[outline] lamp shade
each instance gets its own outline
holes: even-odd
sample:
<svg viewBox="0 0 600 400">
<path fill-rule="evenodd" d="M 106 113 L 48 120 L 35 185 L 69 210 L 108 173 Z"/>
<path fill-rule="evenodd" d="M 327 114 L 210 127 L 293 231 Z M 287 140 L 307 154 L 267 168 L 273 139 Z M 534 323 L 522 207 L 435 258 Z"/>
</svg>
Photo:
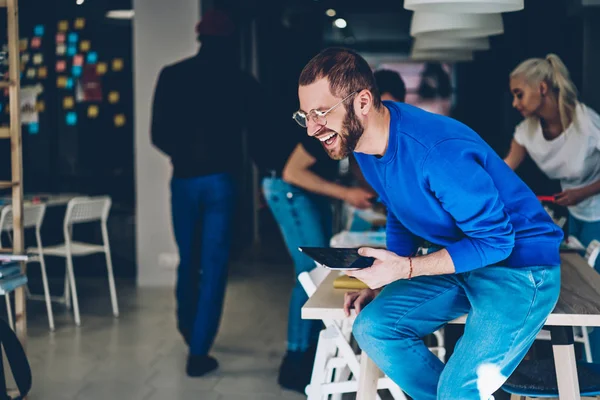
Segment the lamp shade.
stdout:
<svg viewBox="0 0 600 400">
<path fill-rule="evenodd" d="M 497 13 L 517 11 L 524 9 L 524 0 L 404 0 L 404 8 L 414 11 L 421 12 L 458 13 Z"/>
<path fill-rule="evenodd" d="M 412 17 L 410 33 L 412 37 L 441 36 L 448 38 L 474 38 L 495 35 L 503 33 L 503 23 L 501 14 L 450 14 L 419 12 L 415 12 Z"/>
<path fill-rule="evenodd" d="M 416 37 L 413 44 L 413 49 L 422 51 L 439 50 L 489 50 L 490 46 L 489 39 L 488 37 L 474 38 L 467 38 L 463 39 L 459 38 L 448 38 L 441 36 L 433 36 L 429 37 Z"/>
<path fill-rule="evenodd" d="M 410 59 L 417 61 L 441 61 L 448 62 L 469 61 L 473 61 L 473 55 L 472 51 L 464 50 L 417 50 L 413 49 L 410 55 Z"/>
</svg>

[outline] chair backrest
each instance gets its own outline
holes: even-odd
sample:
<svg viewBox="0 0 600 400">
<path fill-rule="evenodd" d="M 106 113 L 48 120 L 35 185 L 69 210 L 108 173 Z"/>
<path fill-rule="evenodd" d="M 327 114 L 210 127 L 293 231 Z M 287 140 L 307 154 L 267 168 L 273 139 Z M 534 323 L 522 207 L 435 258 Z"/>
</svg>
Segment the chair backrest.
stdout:
<svg viewBox="0 0 600 400">
<path fill-rule="evenodd" d="M 23 228 L 40 228 L 42 224 L 46 209 L 46 204 L 25 204 L 23 207 Z M 9 205 L 2 208 L 2 212 L 0 214 L 0 231 L 13 231 L 13 209 L 11 205 Z"/>
<path fill-rule="evenodd" d="M 317 288 L 323 281 L 327 277 L 331 270 L 327 269 L 319 264 L 317 264 L 316 268 L 308 272 L 303 272 L 299 274 L 298 279 L 309 298 L 314 294 Z"/>
<path fill-rule="evenodd" d="M 96 221 L 106 222 L 112 202 L 110 196 L 102 196 L 98 197 L 77 197 L 70 200 L 67 206 L 64 223 L 65 229 L 74 224 Z"/>
<path fill-rule="evenodd" d="M 600 241 L 596 240 L 592 240 L 588 246 L 586 250 L 586 259 L 591 267 L 594 267 L 600 253 Z"/>
</svg>

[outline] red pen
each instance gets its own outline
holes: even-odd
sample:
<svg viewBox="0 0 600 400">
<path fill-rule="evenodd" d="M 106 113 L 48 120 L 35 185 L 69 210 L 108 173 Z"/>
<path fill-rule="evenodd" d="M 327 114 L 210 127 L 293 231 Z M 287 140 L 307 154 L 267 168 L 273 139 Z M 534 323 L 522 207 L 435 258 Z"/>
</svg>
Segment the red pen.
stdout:
<svg viewBox="0 0 600 400">
<path fill-rule="evenodd" d="M 556 200 L 554 196 L 537 196 L 537 199 L 542 202 L 550 202 L 554 203 Z"/>
</svg>

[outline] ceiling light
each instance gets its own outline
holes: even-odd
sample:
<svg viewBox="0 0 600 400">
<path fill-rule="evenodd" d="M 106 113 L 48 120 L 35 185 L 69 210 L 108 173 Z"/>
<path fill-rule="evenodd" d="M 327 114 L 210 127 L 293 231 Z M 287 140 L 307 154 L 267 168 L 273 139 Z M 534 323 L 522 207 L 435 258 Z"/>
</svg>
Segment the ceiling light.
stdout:
<svg viewBox="0 0 600 400">
<path fill-rule="evenodd" d="M 517 11 L 524 9 L 524 0 L 404 0 L 404 7 L 408 10 L 423 12 L 436 12 L 453 14 L 456 13 L 497 13 Z"/>
<path fill-rule="evenodd" d="M 328 17 L 335 17 L 337 13 L 336 12 L 334 9 L 327 9 L 329 10 L 325 10 L 327 11 L 325 12 Z"/>
<path fill-rule="evenodd" d="M 346 28 L 347 24 L 346 20 L 342 18 L 339 18 L 334 21 L 334 24 L 336 27 L 341 29 Z"/>
<path fill-rule="evenodd" d="M 111 10 L 106 13 L 106 17 L 108 18 L 117 19 L 133 19 L 134 15 L 134 10 Z"/>
<path fill-rule="evenodd" d="M 78 5 L 82 5 L 84 2 L 84 0 L 76 0 L 76 4 Z"/>
<path fill-rule="evenodd" d="M 418 50 L 489 50 L 490 46 L 489 39 L 488 37 L 473 38 L 460 39 L 462 38 L 457 38 L 437 37 L 433 36 L 429 37 L 425 36 L 426 37 L 416 37 L 413 45 L 413 49 Z"/>
<path fill-rule="evenodd" d="M 410 33 L 413 37 L 430 36 L 452 38 L 474 38 L 495 35 L 503 33 L 503 23 L 501 14 L 451 14 L 420 12 L 415 12 L 412 17 Z"/>
<path fill-rule="evenodd" d="M 463 61 L 473 61 L 473 55 L 472 51 L 457 51 L 445 50 L 425 51 L 415 50 L 411 51 L 410 57 L 412 60 L 419 61 L 440 61 L 445 62 L 456 61 L 454 62 Z"/>
</svg>

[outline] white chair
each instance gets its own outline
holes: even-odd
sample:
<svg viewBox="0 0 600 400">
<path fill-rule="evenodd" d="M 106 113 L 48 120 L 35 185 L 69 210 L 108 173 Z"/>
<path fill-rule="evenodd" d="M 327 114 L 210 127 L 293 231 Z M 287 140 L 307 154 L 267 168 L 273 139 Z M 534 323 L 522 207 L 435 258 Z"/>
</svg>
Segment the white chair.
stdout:
<svg viewBox="0 0 600 400">
<path fill-rule="evenodd" d="M 594 268 L 596 262 L 600 253 L 600 241 L 596 240 L 592 240 L 586 249 L 586 252 L 585 257 L 591 267 Z"/>
<path fill-rule="evenodd" d="M 54 321 L 45 262 L 43 254 L 41 236 L 40 232 L 44 217 L 46 208 L 45 204 L 26 204 L 23 208 L 23 229 L 28 229 L 33 228 L 35 232 L 36 242 L 36 249 L 38 253 L 37 257 L 29 258 L 28 262 L 39 262 L 40 264 L 44 294 L 43 299 L 45 300 L 47 309 L 49 326 L 50 330 L 54 331 Z M 11 235 L 13 231 L 13 209 L 10 205 L 2 208 L 0 215 L 0 233 L 5 232 Z M 9 318 L 9 322 L 12 327 L 12 315 L 10 305 L 10 298 L 9 293 L 5 294 Z M 0 234 L 0 248 L 2 248 L 1 236 Z"/>
<path fill-rule="evenodd" d="M 105 253 L 113 314 L 117 318 L 119 314 L 113 271 L 107 227 L 107 221 L 111 205 L 111 198 L 107 196 L 100 197 L 80 197 L 74 198 L 68 203 L 63 225 L 65 243 L 58 245 L 43 248 L 43 254 L 66 258 L 67 281 L 65 293 L 69 305 L 68 288 L 70 287 L 76 326 L 80 326 L 80 314 L 73 267 L 73 256 L 85 256 L 98 253 Z M 73 225 L 83 223 L 96 222 L 100 222 L 102 234 L 102 245 L 75 241 L 73 241 Z M 30 253 L 40 253 L 35 249 L 30 249 Z"/>
</svg>

